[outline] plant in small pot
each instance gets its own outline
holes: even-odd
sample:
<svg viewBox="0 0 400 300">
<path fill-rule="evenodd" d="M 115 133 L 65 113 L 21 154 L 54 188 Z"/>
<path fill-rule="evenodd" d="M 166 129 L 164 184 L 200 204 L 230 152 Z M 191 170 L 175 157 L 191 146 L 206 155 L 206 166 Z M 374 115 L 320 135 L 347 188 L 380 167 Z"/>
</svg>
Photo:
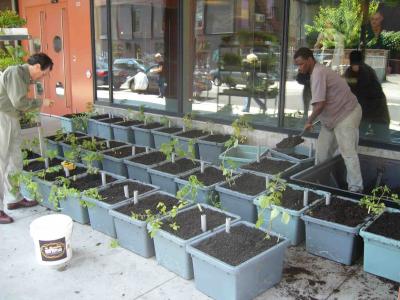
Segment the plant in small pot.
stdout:
<svg viewBox="0 0 400 300">
<path fill-rule="evenodd" d="M 174 196 L 164 192 L 158 191 L 156 192 L 141 198 L 138 197 L 136 203 L 134 197 L 131 202 L 110 210 L 110 215 L 114 216 L 114 221 L 118 240 L 120 245 L 125 248 L 144 257 L 151 257 L 155 255 L 153 241 L 147 229 L 148 222 L 152 222 L 155 227 L 157 221 L 161 216 L 166 214 L 171 210 L 176 211 L 181 208 L 185 207 L 186 203 L 182 203 Z"/>
<path fill-rule="evenodd" d="M 297 245 L 305 239 L 305 228 L 304 221 L 300 218 L 302 213 L 308 209 L 309 205 L 318 199 L 325 198 L 327 193 L 319 191 L 315 191 L 311 190 L 287 183 L 278 176 L 276 176 L 267 180 L 267 192 L 254 200 L 258 212 L 258 216 L 256 226 L 267 229 L 282 235 L 288 238 L 292 245 Z M 281 215 L 281 219 L 277 217 Z"/>
<path fill-rule="evenodd" d="M 110 125 L 125 121 L 123 117 L 114 117 L 111 113 L 111 117 L 106 119 L 102 119 L 96 120 L 97 128 L 97 136 L 98 136 L 105 139 L 112 140 L 114 139 L 114 135 L 112 126 Z"/>
<path fill-rule="evenodd" d="M 128 177 L 131 179 L 135 179 L 147 183 L 151 183 L 151 178 L 149 172 L 148 174 L 148 169 L 154 167 L 159 164 L 163 162 L 167 159 L 167 155 L 160 151 L 147 151 L 144 153 L 139 153 L 131 157 L 124 160 L 126 166 L 128 171 Z M 171 145 L 169 143 L 164 145 Z"/>
<path fill-rule="evenodd" d="M 250 222 L 255 223 L 257 219 L 257 212 L 256 207 L 253 203 L 253 200 L 258 197 L 266 191 L 266 177 L 260 176 L 250 173 L 245 173 L 234 176 L 231 172 L 225 182 L 221 183 L 216 186 L 216 191 L 219 192 L 221 204 L 224 210 L 225 210 L 238 215 L 243 219 Z"/>
<path fill-rule="evenodd" d="M 66 179 L 58 186 L 53 184 L 49 197 L 49 201 L 53 203 L 59 203 L 60 208 L 63 213 L 69 215 L 73 220 L 83 224 L 89 223 L 88 209 L 85 201 L 83 201 L 81 197 L 89 195 L 91 198 L 95 198 L 93 194 L 93 188 L 98 188 L 100 187 L 124 178 L 124 177 L 100 171 L 94 168 L 95 169 L 88 169 L 86 174 L 79 176 L 73 176 L 72 179 Z"/>
<path fill-rule="evenodd" d="M 143 125 L 136 125 L 132 126 L 132 128 L 135 138 L 135 142 L 137 145 L 146 146 L 153 148 L 155 144 L 153 135 L 151 132 L 152 129 L 157 129 L 162 127 L 162 124 L 158 122 L 155 122 L 153 117 L 151 116 L 145 116 Z"/>
<path fill-rule="evenodd" d="M 147 152 L 151 150 L 147 147 L 143 147 L 132 145 L 134 146 L 128 145 L 129 146 L 124 146 L 101 152 L 103 156 L 102 165 L 104 170 L 109 172 L 123 176 L 128 178 L 128 170 L 125 161 L 131 158 L 140 153 Z"/>
<path fill-rule="evenodd" d="M 178 139 L 179 143 L 179 148 L 183 149 L 185 151 L 190 151 L 189 148 L 193 146 L 194 148 L 195 158 L 199 158 L 199 147 L 197 141 L 199 138 L 206 137 L 209 133 L 202 130 L 196 129 L 192 129 L 193 126 L 192 121 L 193 117 L 193 113 L 187 113 L 183 118 L 183 132 L 175 134 L 174 137 Z"/>
<path fill-rule="evenodd" d="M 167 117 L 163 115 L 160 119 L 160 123 L 164 126 L 163 127 L 150 130 L 153 135 L 154 141 L 154 148 L 159 149 L 160 149 L 162 144 L 167 143 L 171 141 L 173 137 L 172 136 L 177 133 L 182 131 L 181 127 L 174 126 L 171 124 L 171 120 Z"/>
<path fill-rule="evenodd" d="M 108 214 L 110 210 L 118 207 L 131 201 L 137 201 L 138 196 L 142 197 L 148 195 L 148 194 L 158 190 L 158 187 L 132 180 L 125 180 L 121 181 L 118 181 L 105 186 L 98 189 L 98 197 L 92 198 L 87 195 L 83 196 L 82 199 L 88 208 L 90 223 L 92 228 L 116 239 L 116 234 L 113 215 Z"/>
<path fill-rule="evenodd" d="M 27 28 L 21 28 L 26 24 L 26 20 L 22 18 L 18 15 L 16 11 L 12 10 L 4 10 L 0 11 L 0 34 L 3 35 L 28 35 L 28 31 Z"/>
<path fill-rule="evenodd" d="M 224 226 L 226 222 L 237 222 L 241 217 L 228 213 L 224 212 L 216 208 L 203 204 L 198 204 L 182 210 L 175 215 L 168 215 L 164 217 L 157 222 L 157 229 L 154 235 L 154 243 L 157 262 L 169 270 L 188 280 L 193 278 L 193 270 L 191 257 L 186 251 L 186 246 L 197 239 L 207 235 L 211 232 Z M 183 200 L 183 196 L 178 193 L 178 199 Z M 152 230 L 151 223 L 147 227 Z M 192 200 L 196 200 L 194 196 Z"/>
<path fill-rule="evenodd" d="M 167 159 L 166 161 L 148 169 L 148 173 L 150 174 L 152 184 L 154 184 L 160 187 L 160 189 L 172 194 L 176 194 L 177 190 L 177 185 L 174 178 L 184 175 L 194 169 L 200 167 L 200 162 L 194 159 L 193 151 L 188 153 L 179 148 L 176 138 L 168 144 L 162 144 L 161 150 L 165 155 Z M 176 152 L 180 158 L 176 159 Z M 188 157 L 192 159 L 186 158 Z"/>
<path fill-rule="evenodd" d="M 285 254 L 289 241 L 285 238 L 279 237 L 272 233 L 268 233 L 255 227 L 255 225 L 245 221 L 240 221 L 231 225 L 233 226 L 228 225 L 192 242 L 187 247 L 187 251 L 192 255 L 195 285 L 198 290 L 214 299 L 252 299 L 279 282 L 282 278 L 283 262 Z"/>
<path fill-rule="evenodd" d="M 191 197 L 192 201 L 199 203 L 209 204 L 210 205 L 219 207 L 219 196 L 215 189 L 216 185 L 226 180 L 222 170 L 214 166 L 209 166 L 205 167 L 203 160 L 201 163 L 200 170 L 193 171 L 186 175 L 176 178 L 175 181 L 178 185 L 179 190 L 178 193 L 183 193 L 184 197 Z"/>
<path fill-rule="evenodd" d="M 364 271 L 398 282 L 400 282 L 400 277 L 399 273 L 400 267 L 400 210 L 394 208 L 386 207 L 383 200 L 392 199 L 398 206 L 400 203 L 399 195 L 392 193 L 388 186 L 380 186 L 372 190 L 371 195 L 364 196 L 360 201 L 360 205 L 368 209 L 368 211 L 374 215 L 374 218 L 367 223 L 360 231 L 360 235 L 364 241 Z"/>
<path fill-rule="evenodd" d="M 359 234 L 360 228 L 367 222 L 370 217 L 367 209 L 360 206 L 356 200 L 327 194 L 325 199 L 321 199 L 313 203 L 301 216 L 305 223 L 306 229 L 306 249 L 309 253 L 323 257 L 346 265 L 350 265 L 362 255 L 362 240 Z"/>
</svg>

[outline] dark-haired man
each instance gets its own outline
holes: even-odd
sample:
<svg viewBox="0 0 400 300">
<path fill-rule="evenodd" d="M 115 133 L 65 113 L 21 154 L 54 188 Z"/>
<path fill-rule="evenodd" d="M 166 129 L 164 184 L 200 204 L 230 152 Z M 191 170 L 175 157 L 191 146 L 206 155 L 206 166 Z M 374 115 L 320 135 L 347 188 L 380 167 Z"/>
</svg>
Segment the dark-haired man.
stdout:
<svg viewBox="0 0 400 300">
<path fill-rule="evenodd" d="M 338 149 L 341 154 L 345 163 L 347 171 L 347 177 L 348 189 L 353 192 L 363 192 L 363 184 L 357 150 L 359 137 L 359 126 L 362 114 L 361 109 L 356 97 L 351 91 L 345 80 L 332 70 L 316 62 L 312 51 L 307 48 L 299 48 L 294 55 L 295 64 L 299 67 L 299 73 L 310 74 L 312 101 L 312 113 L 307 120 L 304 129 L 310 130 L 314 121 L 319 118 L 321 122 L 321 129 L 317 143 L 317 152 L 316 163 L 319 164 L 331 158 Z"/>
<path fill-rule="evenodd" d="M 9 180 L 9 175 L 22 170 L 22 156 L 20 147 L 21 143 L 21 130 L 19 122 L 19 112 L 27 111 L 38 108 L 42 105 L 51 106 L 54 102 L 49 99 L 31 99 L 27 98 L 30 84 L 41 79 L 49 74 L 53 66 L 52 60 L 45 53 L 37 53 L 28 58 L 27 64 L 8 67 L 0 76 L 0 139 L 1 143 L 0 150 L 0 224 L 5 224 L 13 222 L 13 219 L 6 214 L 3 210 L 3 202 L 6 202 L 8 210 L 10 210 L 38 205 L 36 201 L 30 201 L 23 199 L 20 194 L 14 195 L 11 192 L 11 184 Z"/>
</svg>

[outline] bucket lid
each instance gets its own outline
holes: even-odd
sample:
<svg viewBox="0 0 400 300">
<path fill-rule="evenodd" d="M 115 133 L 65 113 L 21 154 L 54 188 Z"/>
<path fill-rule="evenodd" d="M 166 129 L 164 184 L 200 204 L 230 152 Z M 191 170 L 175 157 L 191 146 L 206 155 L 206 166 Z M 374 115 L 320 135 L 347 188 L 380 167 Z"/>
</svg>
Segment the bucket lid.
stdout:
<svg viewBox="0 0 400 300">
<path fill-rule="evenodd" d="M 36 219 L 30 224 L 30 228 L 31 234 L 34 232 L 59 233 L 58 232 L 67 230 L 66 229 L 66 228 L 72 226 L 73 221 L 72 221 L 71 217 L 68 216 L 63 214 L 50 214 L 52 215 L 48 215 L 40 217 Z"/>
</svg>

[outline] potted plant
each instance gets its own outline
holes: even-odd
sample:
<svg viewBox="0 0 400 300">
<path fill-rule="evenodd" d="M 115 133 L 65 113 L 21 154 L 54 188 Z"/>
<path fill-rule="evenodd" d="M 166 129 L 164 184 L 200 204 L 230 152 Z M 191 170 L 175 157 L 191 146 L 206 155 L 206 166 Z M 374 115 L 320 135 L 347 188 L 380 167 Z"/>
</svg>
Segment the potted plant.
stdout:
<svg viewBox="0 0 400 300">
<path fill-rule="evenodd" d="M 130 158 L 123 160 L 126 166 L 128 171 L 128 178 L 135 179 L 147 183 L 151 183 L 151 178 L 149 173 L 147 169 L 152 168 L 161 163 L 165 161 L 168 157 L 161 151 L 150 151 L 143 153 L 137 152 L 138 154 Z"/>
<path fill-rule="evenodd" d="M 281 280 L 283 267 L 283 263 L 285 252 L 289 242 L 286 238 L 278 237 L 274 234 L 269 234 L 259 229 L 255 228 L 255 225 L 244 221 L 239 221 L 226 228 L 221 228 L 210 234 L 194 241 L 187 246 L 187 251 L 191 254 L 193 261 L 194 277 L 196 288 L 213 299 L 252 299 L 277 283 Z"/>
<path fill-rule="evenodd" d="M 180 127 L 175 126 L 171 126 L 171 120 L 168 118 L 164 116 L 163 115 L 160 119 L 160 123 L 164 126 L 163 127 L 154 129 L 151 130 L 154 140 L 154 146 L 156 149 L 160 149 L 162 144 L 167 143 L 169 143 L 172 139 L 172 135 L 177 134 L 177 133 L 182 131 L 182 128 Z"/>
<path fill-rule="evenodd" d="M 105 141 L 101 139 L 94 137 L 90 139 L 81 139 L 82 143 L 81 143 L 79 152 L 83 162 L 86 164 L 90 160 L 92 163 L 92 165 L 99 169 L 103 168 L 102 164 L 103 156 L 102 151 L 108 150 L 128 145 L 123 142 L 113 141 L 107 140 Z"/>
<path fill-rule="evenodd" d="M 360 235 L 364 241 L 364 271 L 398 282 L 400 281 L 399 270 L 400 266 L 399 262 L 400 252 L 399 220 L 400 214 L 400 210 L 392 208 L 385 207 L 384 200 L 389 198 L 399 205 L 400 200 L 398 195 L 391 192 L 387 186 L 380 186 L 372 190 L 371 195 L 364 196 L 360 201 L 360 205 L 368 209 L 374 216 L 360 231 Z"/>
<path fill-rule="evenodd" d="M 94 112 L 89 116 L 88 123 L 87 134 L 91 136 L 98 136 L 97 123 L 97 121 L 105 119 L 111 118 L 110 114 L 99 114 Z"/>
<path fill-rule="evenodd" d="M 152 129 L 162 128 L 162 124 L 158 122 L 155 122 L 153 117 L 151 116 L 145 116 L 144 113 L 144 106 L 140 106 L 139 120 L 143 121 L 143 124 L 139 125 L 134 125 L 131 127 L 133 131 L 135 138 L 135 143 L 142 146 L 147 146 L 153 148 L 154 148 L 154 138 L 151 132 Z"/>
<path fill-rule="evenodd" d="M 69 132 L 81 132 L 86 133 L 87 131 L 89 116 L 89 114 L 85 112 L 82 113 L 68 114 L 59 117 L 61 122 L 61 127 L 63 131 L 64 132 L 68 133 Z"/>
<path fill-rule="evenodd" d="M 133 200 L 132 198 L 140 196 L 142 197 L 159 189 L 154 186 L 131 180 L 122 180 L 110 184 L 104 187 L 98 188 L 98 193 L 93 197 L 86 195 L 81 197 L 88 209 L 90 223 L 92 228 L 114 238 L 116 237 L 116 234 L 113 216 L 109 214 L 109 211 L 114 208 L 118 207 Z"/>
<path fill-rule="evenodd" d="M 138 198 L 136 203 L 132 201 L 121 206 L 110 210 L 110 213 L 114 218 L 115 227 L 118 241 L 121 246 L 144 257 L 150 257 L 154 256 L 154 243 L 147 229 L 147 223 L 151 221 L 155 224 L 156 220 L 160 217 L 160 214 L 165 214 L 171 210 L 177 211 L 177 210 L 185 205 L 172 195 L 158 190 L 157 192 L 146 196 L 142 198 Z"/>
<path fill-rule="evenodd" d="M 123 176 L 128 178 L 128 173 L 127 166 L 124 161 L 129 159 L 139 153 L 150 151 L 144 147 L 132 146 L 124 146 L 101 152 L 103 156 L 102 162 L 102 166 L 104 170 L 109 172 Z"/>
<path fill-rule="evenodd" d="M 63 156 L 64 155 L 63 150 L 61 143 L 67 138 L 68 134 L 69 133 L 65 133 L 60 129 L 58 130 L 57 130 L 55 135 L 45 137 L 44 140 L 46 144 L 46 149 L 51 150 L 56 150 L 58 154 L 56 155 L 61 156 Z M 78 138 L 87 136 L 85 134 L 77 132 L 74 132 L 73 135 Z"/>
<path fill-rule="evenodd" d="M 250 172 L 262 176 L 274 176 L 280 174 L 281 177 L 292 175 L 298 168 L 300 164 L 292 162 L 266 156 L 260 156 L 260 150 L 257 155 L 256 161 L 243 165 L 239 168 L 244 172 Z"/>
<path fill-rule="evenodd" d="M 27 28 L 21 28 L 26 24 L 26 20 L 22 18 L 18 15 L 16 11 L 10 10 L 4 10 L 0 11 L 0 33 L 3 35 L 28 35 L 28 32 Z"/>
<path fill-rule="evenodd" d="M 325 198 L 317 201 L 306 210 L 301 217 L 304 220 L 306 228 L 306 250 L 310 253 L 327 258 L 340 263 L 349 265 L 362 255 L 362 240 L 359 234 L 360 228 L 369 220 L 368 210 L 360 206 L 357 201 L 347 198 L 337 196 L 333 197 L 329 194 Z"/>
<path fill-rule="evenodd" d="M 182 277 L 188 280 L 193 278 L 193 271 L 192 260 L 189 254 L 186 250 L 187 245 L 196 240 L 209 234 L 209 233 L 225 226 L 226 219 L 230 218 L 229 222 L 235 223 L 240 217 L 222 211 L 216 208 L 203 204 L 199 204 L 181 210 L 174 216 L 169 215 L 165 216 L 157 222 L 157 229 L 154 234 L 154 243 L 157 262 L 164 267 Z M 150 230 L 154 230 L 151 223 L 147 226 Z"/>
</svg>

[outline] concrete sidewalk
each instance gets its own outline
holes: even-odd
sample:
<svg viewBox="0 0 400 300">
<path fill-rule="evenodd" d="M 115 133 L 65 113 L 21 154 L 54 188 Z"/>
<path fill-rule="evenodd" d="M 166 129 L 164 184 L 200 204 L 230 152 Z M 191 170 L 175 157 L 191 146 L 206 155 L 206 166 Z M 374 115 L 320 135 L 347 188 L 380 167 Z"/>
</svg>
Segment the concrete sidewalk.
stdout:
<svg viewBox="0 0 400 300">
<path fill-rule="evenodd" d="M 195 289 L 194 281 L 187 281 L 159 266 L 154 258 L 146 259 L 120 247 L 111 248 L 112 239 L 94 230 L 90 226 L 74 223 L 72 239 L 73 256 L 66 268 L 60 270 L 41 266 L 35 261 L 33 242 L 29 233 L 29 225 L 34 219 L 52 212 L 40 206 L 8 212 L 16 220 L 12 224 L 0 226 L 0 300 L 43 299 L 94 299 L 98 300 L 107 299 L 210 299 Z M 304 244 L 288 249 L 282 281 L 256 299 L 396 299 L 399 285 L 363 272 L 361 259 L 353 266 L 347 267 L 307 253 Z M 47 134 L 56 129 L 56 120 L 44 120 Z"/>
</svg>

